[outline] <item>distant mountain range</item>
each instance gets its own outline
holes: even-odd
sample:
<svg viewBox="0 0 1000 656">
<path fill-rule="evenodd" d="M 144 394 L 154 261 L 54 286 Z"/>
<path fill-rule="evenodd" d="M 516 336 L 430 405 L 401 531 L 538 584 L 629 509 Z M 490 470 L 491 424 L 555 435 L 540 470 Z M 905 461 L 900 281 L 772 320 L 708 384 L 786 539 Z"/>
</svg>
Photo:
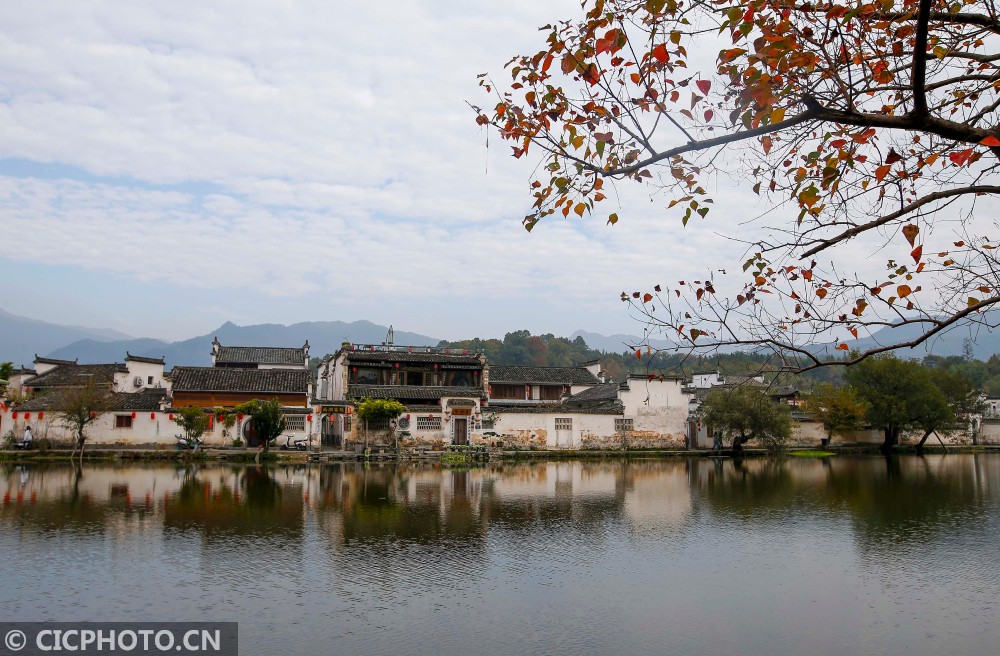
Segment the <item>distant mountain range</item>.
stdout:
<svg viewBox="0 0 1000 656">
<path fill-rule="evenodd" d="M 168 368 L 177 365 L 206 366 L 210 364 L 211 342 L 216 336 L 224 345 L 300 346 L 308 339 L 314 358 L 335 352 L 343 342 L 378 344 L 385 340 L 388 328 L 368 321 L 344 322 L 340 321 L 304 322 L 290 325 L 268 324 L 241 326 L 228 322 L 207 334 L 180 341 L 172 342 L 148 338 L 135 338 L 115 330 L 59 325 L 14 315 L 0 309 L 0 362 L 10 361 L 17 365 L 30 366 L 36 354 L 59 359 L 76 359 L 83 363 L 121 362 L 127 352 L 141 356 L 166 358 Z M 967 327 L 948 332 L 913 350 L 900 352 L 901 356 L 920 357 L 932 353 L 939 355 L 962 355 L 965 338 L 974 337 L 974 356 L 983 360 L 1000 351 L 1000 335 L 983 330 L 973 335 Z M 607 335 L 578 330 L 569 339 L 580 337 L 592 348 L 607 353 L 621 353 L 642 342 L 642 336 L 622 334 Z M 426 335 L 395 330 L 395 344 L 431 347 L 442 340 Z M 887 328 L 871 337 L 849 343 L 853 347 L 866 348 L 888 340 Z M 918 333 L 916 327 L 905 327 L 893 331 L 892 340 L 896 342 L 914 338 Z M 671 345 L 667 340 L 649 340 L 653 347 L 665 348 Z"/>
<path fill-rule="evenodd" d="M 0 361 L 9 361 L 17 365 L 30 366 L 36 354 L 45 356 L 65 345 L 82 340 L 87 340 L 97 344 L 110 341 L 133 339 L 129 335 L 113 330 L 54 324 L 15 315 L 0 309 Z M 125 356 L 123 352 L 118 359 Z"/>
</svg>

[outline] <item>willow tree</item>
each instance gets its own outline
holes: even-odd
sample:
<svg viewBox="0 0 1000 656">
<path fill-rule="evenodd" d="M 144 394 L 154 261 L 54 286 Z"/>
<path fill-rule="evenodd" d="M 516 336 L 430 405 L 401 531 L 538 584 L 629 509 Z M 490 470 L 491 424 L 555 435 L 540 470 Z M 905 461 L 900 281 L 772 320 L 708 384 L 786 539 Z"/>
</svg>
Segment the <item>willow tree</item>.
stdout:
<svg viewBox="0 0 1000 656">
<path fill-rule="evenodd" d="M 611 185 L 641 184 L 681 225 L 712 218 L 712 191 L 728 175 L 747 181 L 746 194 L 759 194 L 768 211 L 733 236 L 747 243 L 746 254 L 739 262 L 711 262 L 704 276 L 622 294 L 622 300 L 685 348 L 716 348 L 729 343 L 773 350 L 776 362 L 788 369 L 805 369 L 834 361 L 859 362 L 875 353 L 918 344 L 962 323 L 996 321 L 983 311 L 1000 301 L 1000 269 L 995 252 L 999 238 L 987 210 L 998 194 L 1000 18 L 993 0 L 906 0 L 805 2 L 790 0 L 586 0 L 582 15 L 542 27 L 546 43 L 539 51 L 514 57 L 507 65 L 512 81 L 499 84 L 485 73 L 479 82 L 496 102 L 478 111 L 477 122 L 494 127 L 513 147 L 513 156 L 541 159 L 530 186 L 534 205 L 522 222 L 530 231 L 539 221 L 597 215 L 611 224 L 625 219 L 609 201 Z M 853 352 L 856 339 L 885 328 L 879 344 Z M 886 267 L 861 271 L 875 256 Z"/>
</svg>

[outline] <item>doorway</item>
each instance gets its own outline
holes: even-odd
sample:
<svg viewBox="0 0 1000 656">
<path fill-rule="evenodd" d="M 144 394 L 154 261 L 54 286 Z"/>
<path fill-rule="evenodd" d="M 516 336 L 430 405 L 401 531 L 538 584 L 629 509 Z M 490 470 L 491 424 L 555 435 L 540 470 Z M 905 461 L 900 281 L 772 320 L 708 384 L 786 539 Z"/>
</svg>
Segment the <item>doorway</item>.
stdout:
<svg viewBox="0 0 1000 656">
<path fill-rule="evenodd" d="M 454 424 L 453 444 L 460 445 L 468 444 L 468 418 L 457 418 L 453 418 Z"/>
</svg>

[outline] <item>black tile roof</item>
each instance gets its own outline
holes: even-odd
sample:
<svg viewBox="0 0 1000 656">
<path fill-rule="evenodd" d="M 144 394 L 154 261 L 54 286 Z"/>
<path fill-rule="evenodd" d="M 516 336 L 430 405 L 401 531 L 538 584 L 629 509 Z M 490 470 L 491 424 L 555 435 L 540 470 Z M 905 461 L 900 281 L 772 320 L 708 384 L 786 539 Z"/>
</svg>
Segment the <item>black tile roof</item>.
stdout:
<svg viewBox="0 0 1000 656">
<path fill-rule="evenodd" d="M 534 405 L 518 404 L 505 405 L 501 402 L 493 401 L 488 405 L 487 410 L 502 413 L 518 413 L 539 414 L 543 413 L 568 414 L 589 414 L 620 415 L 624 414 L 624 405 L 616 399 L 614 400 L 587 405 L 571 406 L 560 404 L 538 404 Z"/>
<path fill-rule="evenodd" d="M 581 367 L 552 367 L 510 366 L 497 365 L 490 367 L 489 376 L 490 383 L 554 384 L 598 385 L 600 381 L 588 369 Z"/>
<path fill-rule="evenodd" d="M 126 353 L 126 361 L 131 361 L 162 365 L 165 364 L 165 358 L 156 358 L 133 355 L 127 352 Z"/>
<path fill-rule="evenodd" d="M 428 353 L 399 351 L 371 351 L 355 350 L 357 351 L 345 351 L 346 359 L 349 364 L 368 363 L 387 363 L 402 362 L 425 363 L 438 363 L 444 365 L 466 365 L 470 367 L 481 367 L 483 362 L 474 354 L 432 352 Z"/>
<path fill-rule="evenodd" d="M 255 369 L 198 367 L 174 367 L 171 373 L 173 391 L 200 391 L 266 393 L 307 393 L 311 377 L 309 370 L 279 369 Z"/>
<path fill-rule="evenodd" d="M 475 387 L 418 386 L 376 385 L 348 385 L 347 396 L 351 398 L 361 398 L 365 397 L 378 398 L 391 398 L 399 400 L 418 399 L 424 400 L 429 399 L 439 399 L 443 397 L 462 397 L 483 398 L 482 390 Z"/>
<path fill-rule="evenodd" d="M 306 353 L 305 348 L 263 347 L 220 346 L 215 361 L 216 363 L 239 364 L 295 365 L 302 366 L 306 363 Z"/>
<path fill-rule="evenodd" d="M 48 364 L 59 365 L 72 365 L 77 363 L 77 360 L 67 360 L 48 358 L 42 357 L 35 354 L 34 363 Z"/>
<path fill-rule="evenodd" d="M 596 401 L 604 401 L 618 399 L 618 385 L 615 383 L 603 383 L 582 391 L 564 400 L 565 403 L 569 404 L 588 403 Z"/>
<path fill-rule="evenodd" d="M 133 393 L 125 392 L 117 392 L 110 395 L 107 410 L 111 412 L 122 411 L 159 411 L 161 402 L 166 394 L 166 390 L 162 388 L 152 389 L 152 388 Z M 17 405 L 16 410 L 26 412 L 51 410 L 57 398 L 57 394 L 39 394 Z"/>
<path fill-rule="evenodd" d="M 115 373 L 128 373 L 125 364 L 114 363 L 112 364 L 92 364 L 88 365 L 62 364 L 43 374 L 27 379 L 24 383 L 25 387 L 38 388 L 76 386 L 84 385 L 93 380 L 113 385 Z"/>
</svg>

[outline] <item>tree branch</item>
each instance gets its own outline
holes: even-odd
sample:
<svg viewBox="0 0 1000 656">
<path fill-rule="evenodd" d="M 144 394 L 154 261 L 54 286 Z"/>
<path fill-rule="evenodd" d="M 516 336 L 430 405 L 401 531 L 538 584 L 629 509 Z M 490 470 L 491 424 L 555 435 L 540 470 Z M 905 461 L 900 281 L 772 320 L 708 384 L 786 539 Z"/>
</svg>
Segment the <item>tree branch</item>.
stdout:
<svg viewBox="0 0 1000 656">
<path fill-rule="evenodd" d="M 929 18 L 932 0 L 920 0 L 916 30 L 911 80 L 913 96 L 913 103 L 912 114 L 916 117 L 922 118 L 928 115 L 928 110 L 926 94 L 926 74 Z"/>
<path fill-rule="evenodd" d="M 942 199 L 960 195 L 985 193 L 994 194 L 1000 194 L 1000 186 L 981 185 L 933 192 L 906 206 L 897 211 L 864 224 L 853 227 L 832 238 L 821 241 L 818 245 L 803 253 L 803 258 L 812 256 L 836 244 L 854 237 L 867 231 L 894 221 L 926 204 Z"/>
</svg>

